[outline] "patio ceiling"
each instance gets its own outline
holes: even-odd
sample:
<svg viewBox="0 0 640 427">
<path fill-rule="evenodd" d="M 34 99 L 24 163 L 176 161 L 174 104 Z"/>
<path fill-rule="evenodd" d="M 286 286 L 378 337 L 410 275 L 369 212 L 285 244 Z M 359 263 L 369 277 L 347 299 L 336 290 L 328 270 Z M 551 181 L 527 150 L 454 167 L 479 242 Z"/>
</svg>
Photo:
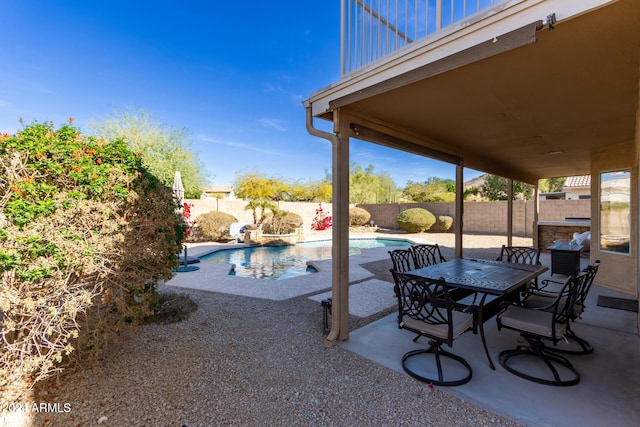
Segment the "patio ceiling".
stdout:
<svg viewBox="0 0 640 427">
<path fill-rule="evenodd" d="M 392 131 L 396 138 L 360 135 L 355 137 L 397 148 L 398 136 L 407 135 L 414 146 L 404 148 L 411 152 L 417 148 L 436 149 L 448 155 L 463 158 L 464 166 L 532 183 L 539 178 L 590 174 L 590 154 L 616 144 L 633 142 L 635 137 L 640 75 L 640 4 L 637 0 L 624 0 L 568 20 L 558 22 L 552 32 L 545 27 L 536 33 L 537 41 L 418 81 L 407 79 L 407 84 L 387 88 L 372 87 L 330 103 L 331 107 L 348 113 L 353 127 L 373 124 Z"/>
</svg>

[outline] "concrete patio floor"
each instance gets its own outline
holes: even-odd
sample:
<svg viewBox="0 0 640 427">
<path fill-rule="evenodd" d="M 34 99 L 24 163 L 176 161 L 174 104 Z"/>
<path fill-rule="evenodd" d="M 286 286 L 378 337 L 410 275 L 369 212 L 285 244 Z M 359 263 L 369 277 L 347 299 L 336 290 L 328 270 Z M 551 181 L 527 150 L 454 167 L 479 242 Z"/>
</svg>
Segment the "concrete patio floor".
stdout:
<svg viewBox="0 0 640 427">
<path fill-rule="evenodd" d="M 625 295 L 597 286 L 597 276 L 583 315 L 572 327 L 576 333 L 590 342 L 596 350 L 589 356 L 568 356 L 581 375 L 581 383 L 571 387 L 554 387 L 537 384 L 512 375 L 499 365 L 497 359 L 499 351 L 514 348 L 519 338 L 517 332 L 506 330 L 498 331 L 494 318 L 484 323 L 487 341 L 496 369 L 490 369 L 478 335 L 467 333 L 455 341 L 452 352 L 464 357 L 473 368 L 473 379 L 463 386 L 440 388 L 446 392 L 525 425 L 538 426 L 598 426 L 602 425 L 633 426 L 640 424 L 640 407 L 637 403 L 640 396 L 640 340 L 637 329 L 637 313 L 618 309 L 599 307 L 597 303 L 599 295 L 630 298 Z M 167 285 L 271 299 L 285 299 L 302 295 L 318 301 L 330 295 L 331 277 L 331 259 L 317 263 L 320 273 L 282 281 L 272 281 L 228 276 L 228 266 L 200 263 L 201 270 L 196 273 L 177 274 Z M 348 340 L 337 345 L 406 376 L 401 365 L 402 355 L 411 350 L 424 347 L 427 340 L 412 341 L 414 335 L 397 327 L 395 312 L 351 332 Z M 350 313 L 354 316 L 370 316 L 374 311 L 381 312 L 395 305 L 391 283 L 376 278 L 360 265 L 388 259 L 388 247 L 365 250 L 362 255 L 350 257 Z M 211 250 L 210 246 L 189 249 L 189 255 L 198 256 Z M 550 255 L 542 253 L 541 262 L 550 267 Z M 560 280 L 564 277 L 556 274 L 553 279 Z M 583 266 L 587 265 L 588 259 L 581 259 Z"/>
<path fill-rule="evenodd" d="M 497 358 L 500 351 L 515 347 L 519 337 L 516 332 L 507 330 L 497 331 L 495 319 L 491 319 L 485 323 L 485 331 L 490 352 L 496 367 L 495 371 L 490 369 L 478 335 L 467 333 L 456 340 L 451 351 L 465 358 L 472 366 L 473 376 L 470 382 L 461 386 L 441 388 L 447 392 L 525 425 L 538 426 L 634 426 L 640 424 L 640 338 L 637 333 L 637 313 L 628 311 L 597 306 L 598 295 L 625 297 L 619 293 L 594 285 L 591 290 L 583 318 L 576 321 L 572 327 L 577 335 L 588 340 L 595 349 L 592 354 L 584 356 L 568 356 L 581 375 L 580 384 L 570 387 L 559 387 L 547 386 L 524 380 L 508 372 L 498 364 Z M 427 345 L 425 338 L 413 343 L 414 334 L 398 329 L 395 313 L 352 332 L 349 339 L 339 345 L 368 359 L 404 374 L 401 364 L 402 355 L 411 350 L 423 348 Z M 550 257 L 543 253 L 542 263 L 550 266 Z M 556 274 L 555 279 L 563 277 Z M 585 266 L 588 260 L 582 260 Z"/>
</svg>

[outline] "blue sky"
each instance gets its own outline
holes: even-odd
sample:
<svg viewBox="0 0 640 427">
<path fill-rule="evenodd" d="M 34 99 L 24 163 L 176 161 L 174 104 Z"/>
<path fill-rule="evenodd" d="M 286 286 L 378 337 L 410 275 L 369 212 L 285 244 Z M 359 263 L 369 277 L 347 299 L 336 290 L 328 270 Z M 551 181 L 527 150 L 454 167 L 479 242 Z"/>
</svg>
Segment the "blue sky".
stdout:
<svg viewBox="0 0 640 427">
<path fill-rule="evenodd" d="M 177 129 L 186 128 L 194 149 L 207 169 L 212 185 L 230 185 L 239 171 L 259 171 L 289 180 L 319 180 L 331 169 L 331 150 L 327 141 L 309 135 L 305 128 L 305 112 L 301 102 L 317 90 L 339 80 L 340 0 L 314 1 L 281 0 L 276 2 L 128 0 L 1 0 L 0 50 L 3 59 L 0 63 L 0 132 L 13 133 L 22 127 L 17 120 L 63 123 L 70 117 L 76 118 L 74 124 L 85 131 L 90 122 L 103 120 L 115 111 L 142 109 L 155 116 L 158 122 Z M 350 161 L 366 166 L 373 163 L 377 172 L 387 171 L 400 187 L 408 180 L 421 181 L 433 176 L 455 178 L 455 166 L 352 139 Z M 315 120 L 316 127 L 331 130 L 325 121 Z M 473 171 L 465 171 L 465 180 L 478 175 Z"/>
</svg>

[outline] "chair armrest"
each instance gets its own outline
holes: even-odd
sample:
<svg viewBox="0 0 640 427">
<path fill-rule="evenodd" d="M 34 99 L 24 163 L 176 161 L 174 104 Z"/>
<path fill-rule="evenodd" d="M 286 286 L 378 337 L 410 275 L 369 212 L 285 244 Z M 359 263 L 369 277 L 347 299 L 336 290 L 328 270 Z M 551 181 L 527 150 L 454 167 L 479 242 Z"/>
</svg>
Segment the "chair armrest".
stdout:
<svg viewBox="0 0 640 427">
<path fill-rule="evenodd" d="M 525 300 L 528 295 L 535 295 L 543 297 L 551 298 L 555 298 L 559 296 L 559 292 L 549 291 L 537 289 L 531 289 L 525 296 Z M 567 291 L 563 292 L 562 296 L 567 296 Z"/>
<path fill-rule="evenodd" d="M 479 317 L 479 306 L 473 304 L 466 306 L 465 306 L 461 304 L 455 304 L 458 306 L 463 309 L 459 311 L 461 311 L 468 314 L 472 314 L 473 318 L 473 324 L 472 331 L 475 335 L 478 331 Z"/>
<path fill-rule="evenodd" d="M 529 295 L 538 295 L 550 300 L 549 303 L 541 305 L 537 306 L 532 306 L 527 304 L 527 298 L 524 298 L 521 303 L 522 306 L 532 310 L 543 311 L 547 311 L 552 309 L 556 303 L 557 298 L 557 294 L 551 295 L 551 296 L 538 293 Z"/>
<path fill-rule="evenodd" d="M 549 279 L 546 279 L 541 281 L 541 286 L 538 287 L 538 290 L 541 290 L 548 286 L 548 285 L 552 283 L 560 285 L 562 285 L 565 283 L 563 282 L 557 281 Z"/>
<path fill-rule="evenodd" d="M 530 294 L 553 298 L 557 296 L 560 289 L 555 290 L 545 290 L 550 284 L 554 284 L 562 286 L 566 282 L 557 281 L 549 279 L 544 279 L 546 280 L 541 281 L 541 285 L 537 287 L 532 287 L 527 289 L 523 296 L 525 298 Z"/>
</svg>

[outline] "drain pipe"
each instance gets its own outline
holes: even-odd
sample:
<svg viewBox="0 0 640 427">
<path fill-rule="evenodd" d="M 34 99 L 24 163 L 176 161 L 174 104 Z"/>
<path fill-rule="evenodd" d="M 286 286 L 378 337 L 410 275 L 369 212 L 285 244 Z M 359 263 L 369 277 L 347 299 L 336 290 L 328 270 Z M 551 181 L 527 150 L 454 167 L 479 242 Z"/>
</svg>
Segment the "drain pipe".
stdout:
<svg viewBox="0 0 640 427">
<path fill-rule="evenodd" d="M 332 153 L 335 153 L 339 142 L 338 136 L 333 133 L 320 130 L 313 126 L 313 117 L 311 105 L 308 99 L 302 102 L 306 110 L 306 130 L 311 135 L 328 140 L 332 146 Z M 325 347 L 332 347 L 338 339 L 339 335 L 339 327 L 341 319 L 341 312 L 340 308 L 334 306 L 331 312 L 331 327 L 329 333 L 325 339 Z M 339 287 L 339 264 L 335 258 L 332 261 L 332 300 L 340 305 L 345 303 L 333 297 L 340 294 Z M 332 244 L 338 243 L 337 228 L 332 227 Z M 332 185 L 333 200 L 336 201 L 336 186 Z M 332 164 L 332 168 L 336 166 Z"/>
</svg>

